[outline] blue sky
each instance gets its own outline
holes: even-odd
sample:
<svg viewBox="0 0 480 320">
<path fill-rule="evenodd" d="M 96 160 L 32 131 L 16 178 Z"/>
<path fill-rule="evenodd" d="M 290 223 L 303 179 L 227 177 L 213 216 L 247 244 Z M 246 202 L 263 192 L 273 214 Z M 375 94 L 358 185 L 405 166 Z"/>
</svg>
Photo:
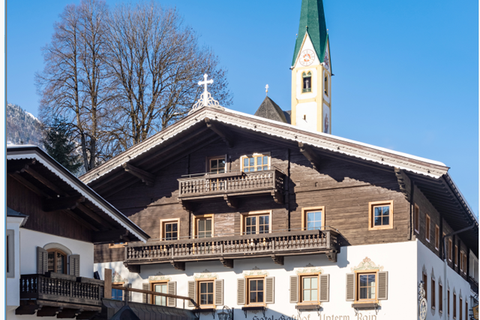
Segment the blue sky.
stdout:
<svg viewBox="0 0 480 320">
<path fill-rule="evenodd" d="M 332 81 L 332 134 L 339 136 L 443 162 L 451 168 L 449 172 L 474 211 L 478 216 L 478 4 L 477 0 L 451 1 L 444 0 L 430 1 L 407 0 L 401 1 L 369 0 L 323 0 L 330 37 L 332 67 L 334 75 Z M 253 114 L 265 98 L 265 85 L 269 84 L 269 96 L 284 110 L 290 110 L 290 67 L 299 20 L 301 0 L 226 1 L 222 0 L 163 0 L 157 2 L 167 7 L 176 6 L 186 23 L 199 33 L 201 44 L 208 46 L 219 56 L 222 67 L 228 69 L 228 78 L 234 99 L 232 109 Z M 43 70 L 42 48 L 50 41 L 54 23 L 67 4 L 80 2 L 78 0 L 7 0 L 7 100 L 38 116 L 38 97 L 34 83 L 34 73 Z M 110 7 L 126 1 L 106 0 Z"/>
</svg>

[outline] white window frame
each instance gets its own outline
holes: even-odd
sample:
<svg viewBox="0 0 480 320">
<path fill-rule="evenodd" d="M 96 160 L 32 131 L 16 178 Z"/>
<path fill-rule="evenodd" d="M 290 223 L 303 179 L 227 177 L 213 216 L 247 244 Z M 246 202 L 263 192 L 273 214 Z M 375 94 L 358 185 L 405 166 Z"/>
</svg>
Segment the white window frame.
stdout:
<svg viewBox="0 0 480 320">
<path fill-rule="evenodd" d="M 241 222 L 240 235 L 245 235 L 246 233 L 246 224 L 245 219 L 250 216 L 259 216 L 268 215 L 269 217 L 269 232 L 267 233 L 272 233 L 272 210 L 267 210 L 263 211 L 254 211 L 243 214 L 241 214 Z M 257 233 L 254 234 L 261 234 L 259 233 L 258 232 L 258 227 L 257 229 Z"/>
</svg>

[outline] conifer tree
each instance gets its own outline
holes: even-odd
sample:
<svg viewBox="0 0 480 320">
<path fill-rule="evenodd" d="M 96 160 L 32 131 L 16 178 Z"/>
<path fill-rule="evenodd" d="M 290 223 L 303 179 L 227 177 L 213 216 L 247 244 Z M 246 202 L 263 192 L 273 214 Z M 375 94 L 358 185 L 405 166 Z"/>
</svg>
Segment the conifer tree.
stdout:
<svg viewBox="0 0 480 320">
<path fill-rule="evenodd" d="M 45 149 L 49 155 L 53 158 L 68 170 L 74 174 L 77 173 L 82 165 L 81 158 L 76 151 L 76 144 L 71 137 L 68 125 L 64 119 L 55 118 L 52 122 L 50 126 L 48 126 L 45 134 L 44 143 Z"/>
</svg>

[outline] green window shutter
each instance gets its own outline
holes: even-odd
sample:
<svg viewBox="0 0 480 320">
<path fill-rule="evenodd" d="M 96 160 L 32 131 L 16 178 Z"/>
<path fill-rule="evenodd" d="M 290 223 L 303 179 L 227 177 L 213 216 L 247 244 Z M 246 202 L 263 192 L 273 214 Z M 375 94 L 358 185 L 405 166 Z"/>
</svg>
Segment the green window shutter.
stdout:
<svg viewBox="0 0 480 320">
<path fill-rule="evenodd" d="M 188 297 L 192 299 L 196 302 L 195 281 L 189 281 L 188 284 Z M 190 300 L 188 303 L 189 308 L 190 307 L 194 307 L 194 305 Z"/>
<path fill-rule="evenodd" d="M 73 254 L 68 256 L 69 262 L 69 274 L 71 275 L 78 276 L 76 277 L 80 276 L 80 255 L 76 254 Z"/>
<path fill-rule="evenodd" d="M 237 305 L 245 305 L 245 296 L 246 298 L 245 289 L 245 279 L 243 278 L 239 279 L 237 279 Z"/>
<path fill-rule="evenodd" d="M 355 300 L 355 274 L 346 274 L 346 299 L 347 301 L 351 301 Z"/>
<path fill-rule="evenodd" d="M 174 281 L 169 281 L 167 287 L 168 294 L 172 295 L 176 295 L 176 282 Z M 170 307 L 176 307 L 176 298 L 172 298 L 168 297 L 167 300 L 167 306 Z"/>
<path fill-rule="evenodd" d="M 224 285 L 224 281 L 223 279 L 221 280 L 215 280 L 215 300 L 214 304 L 217 306 L 223 306 L 224 304 L 224 288 L 223 283 Z"/>
<path fill-rule="evenodd" d="M 298 283 L 299 277 L 297 276 L 291 276 L 290 279 L 290 303 L 298 303 Z"/>
<path fill-rule="evenodd" d="M 142 302 L 145 303 L 149 303 L 148 299 L 148 295 L 147 293 L 143 293 L 143 297 Z M 149 283 L 143 283 L 142 285 L 142 289 L 145 290 L 150 290 L 149 285 Z"/>
<path fill-rule="evenodd" d="M 320 301 L 324 302 L 328 302 L 329 300 L 329 274 L 324 274 L 320 275 L 320 283 L 319 287 L 320 291 L 319 298 L 320 296 Z"/>
<path fill-rule="evenodd" d="M 378 273 L 378 299 L 380 300 L 384 300 L 388 299 L 388 272 L 384 271 Z"/>
<path fill-rule="evenodd" d="M 266 286 L 265 284 L 266 292 L 266 298 L 265 302 L 268 304 L 272 304 L 275 303 L 275 292 L 274 277 L 267 277 L 265 281 L 266 281 Z"/>
<path fill-rule="evenodd" d="M 37 274 L 45 274 L 48 270 L 48 252 L 41 247 L 37 246 Z"/>
</svg>

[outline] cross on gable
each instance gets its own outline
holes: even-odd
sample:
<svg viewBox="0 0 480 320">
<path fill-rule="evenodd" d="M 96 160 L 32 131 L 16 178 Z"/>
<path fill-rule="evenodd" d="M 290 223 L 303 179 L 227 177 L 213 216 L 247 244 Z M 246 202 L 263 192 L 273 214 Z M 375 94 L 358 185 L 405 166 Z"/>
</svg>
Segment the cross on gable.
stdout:
<svg viewBox="0 0 480 320">
<path fill-rule="evenodd" d="M 198 84 L 199 86 L 204 85 L 204 94 L 208 92 L 207 90 L 207 86 L 208 84 L 212 84 L 214 82 L 213 79 L 207 80 L 208 76 L 207 74 L 204 74 L 204 81 L 199 81 Z"/>
</svg>

